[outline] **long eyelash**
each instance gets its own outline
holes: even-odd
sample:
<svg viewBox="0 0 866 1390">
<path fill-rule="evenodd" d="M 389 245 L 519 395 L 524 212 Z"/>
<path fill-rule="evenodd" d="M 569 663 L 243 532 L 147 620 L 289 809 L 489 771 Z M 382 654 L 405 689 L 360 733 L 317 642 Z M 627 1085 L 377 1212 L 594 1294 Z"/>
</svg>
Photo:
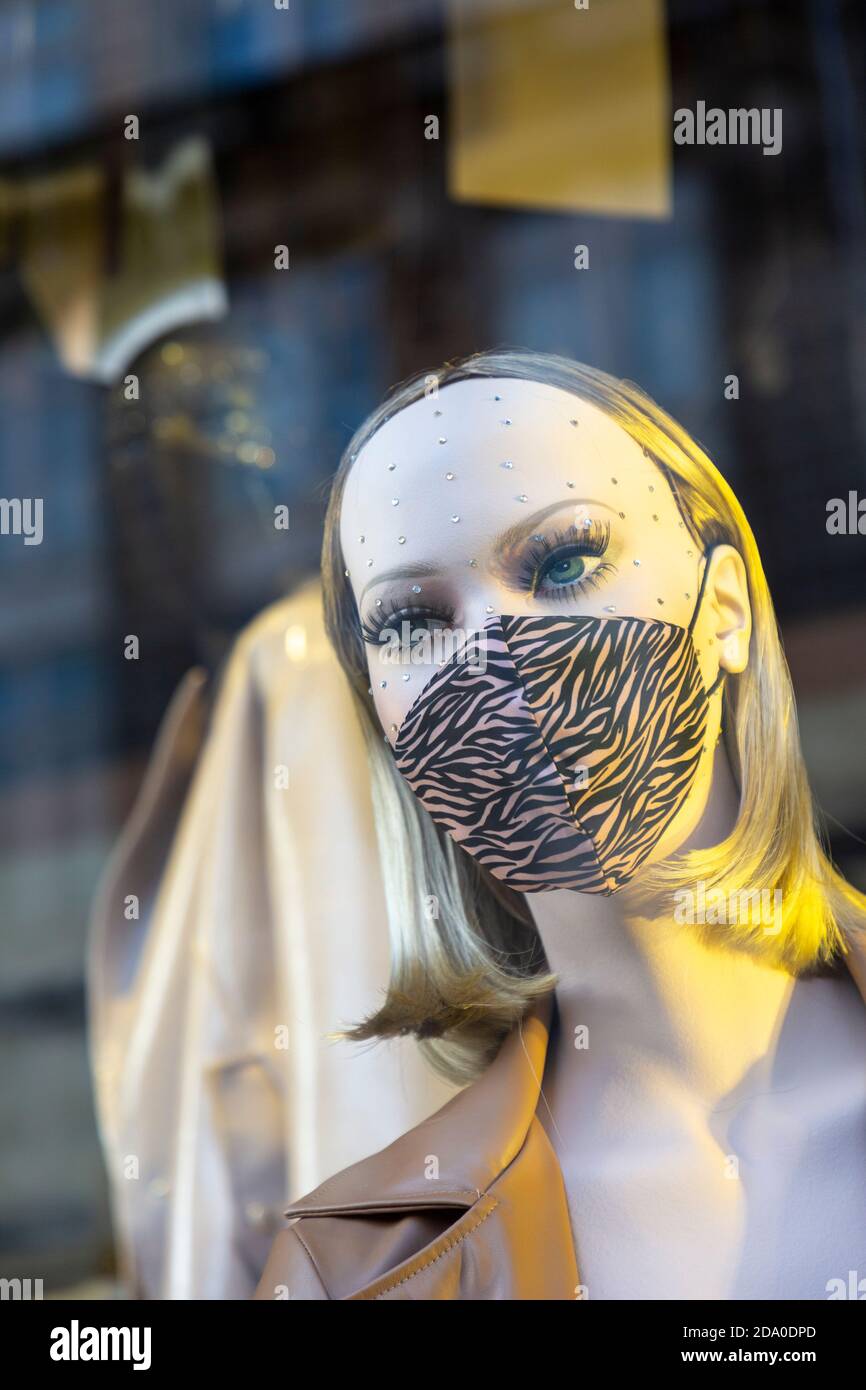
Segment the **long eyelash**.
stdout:
<svg viewBox="0 0 866 1390">
<path fill-rule="evenodd" d="M 606 521 L 593 521 L 591 527 L 554 532 L 551 536 L 539 536 L 534 538 L 534 545 L 528 548 L 524 555 L 519 572 L 519 581 L 534 597 L 542 565 L 561 550 L 568 549 L 569 554 L 602 556 L 606 552 L 610 537 L 610 523 Z M 593 576 L 588 576 L 567 586 L 561 586 L 561 593 L 568 596 L 588 586 Z"/>
<path fill-rule="evenodd" d="M 399 621 L 416 618 L 435 619 L 449 625 L 454 623 L 454 609 L 438 608 L 430 606 L 410 605 L 393 600 L 389 603 L 384 601 L 382 608 L 377 610 L 372 619 L 364 619 L 361 624 L 361 631 L 364 642 L 373 645 L 378 645 L 383 631 L 387 628 L 395 625 L 395 620 Z"/>
</svg>

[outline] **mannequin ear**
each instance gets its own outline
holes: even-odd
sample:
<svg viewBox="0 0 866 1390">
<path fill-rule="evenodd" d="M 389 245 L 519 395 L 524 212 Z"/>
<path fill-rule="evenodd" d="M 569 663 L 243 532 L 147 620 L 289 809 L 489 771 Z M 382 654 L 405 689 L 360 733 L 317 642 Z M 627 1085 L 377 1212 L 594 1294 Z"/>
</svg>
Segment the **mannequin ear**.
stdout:
<svg viewBox="0 0 866 1390">
<path fill-rule="evenodd" d="M 707 584 L 708 609 L 711 616 L 711 631 L 717 645 L 719 663 L 722 669 L 733 674 L 742 672 L 748 664 L 752 620 L 746 569 L 740 553 L 732 546 L 725 544 L 714 548 L 710 561 L 712 568 Z"/>
</svg>

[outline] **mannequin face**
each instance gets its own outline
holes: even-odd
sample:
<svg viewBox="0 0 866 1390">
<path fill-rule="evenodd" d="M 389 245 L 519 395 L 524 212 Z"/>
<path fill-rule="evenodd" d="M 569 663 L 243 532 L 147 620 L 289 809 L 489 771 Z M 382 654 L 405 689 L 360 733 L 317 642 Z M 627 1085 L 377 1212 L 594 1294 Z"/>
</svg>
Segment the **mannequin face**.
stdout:
<svg viewBox="0 0 866 1390">
<path fill-rule="evenodd" d="M 436 396 L 411 403 L 384 424 L 358 454 L 347 480 L 341 515 L 342 548 L 365 633 L 373 699 L 384 734 L 392 744 L 410 707 L 438 666 L 428 636 L 436 629 L 479 630 L 492 615 L 634 617 L 689 627 L 706 561 L 686 528 L 670 488 L 657 466 L 625 431 L 598 408 L 555 386 L 513 378 L 479 378 L 447 384 Z M 707 689 L 721 669 L 743 669 L 748 651 L 748 609 L 742 563 L 732 547 L 722 546 L 710 558 L 715 583 L 708 582 L 693 636 Z M 429 660 L 415 660 L 410 647 L 426 632 Z M 719 699 L 708 730 L 708 753 L 717 740 Z M 411 635 L 398 664 L 393 660 L 396 635 Z M 707 768 L 689 798 L 706 799 Z M 681 840 L 695 818 L 679 816 L 676 832 Z M 660 848 L 670 849 L 670 833 Z"/>
</svg>

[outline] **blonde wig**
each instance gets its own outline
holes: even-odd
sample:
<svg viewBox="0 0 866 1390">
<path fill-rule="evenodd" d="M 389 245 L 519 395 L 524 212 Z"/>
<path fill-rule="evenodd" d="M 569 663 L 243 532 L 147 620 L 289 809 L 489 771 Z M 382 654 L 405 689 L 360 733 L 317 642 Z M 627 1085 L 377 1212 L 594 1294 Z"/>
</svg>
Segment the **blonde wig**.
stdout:
<svg viewBox="0 0 866 1390">
<path fill-rule="evenodd" d="M 752 920 L 698 927 L 706 939 L 745 952 L 793 975 L 822 970 L 847 949 L 846 935 L 866 927 L 866 899 L 837 872 L 825 853 L 802 756 L 792 686 L 756 541 L 741 506 L 712 461 L 683 428 L 637 386 L 561 356 L 521 350 L 495 350 L 472 355 L 399 385 L 359 428 L 347 446 L 334 481 L 326 519 L 322 561 L 325 617 L 328 633 L 353 690 L 369 754 L 374 807 L 388 904 L 393 973 L 385 1001 L 371 1017 L 335 1037 L 358 1040 L 414 1033 L 429 1063 L 443 1076 L 460 1084 L 478 1077 L 495 1054 L 503 1037 L 537 997 L 556 986 L 525 899 L 496 880 L 437 826 L 398 773 L 375 712 L 359 618 L 340 545 L 340 515 L 346 477 L 362 447 L 386 420 L 431 390 L 468 377 L 517 377 L 557 386 L 600 408 L 651 455 L 673 491 L 686 525 L 702 550 L 719 541 L 735 547 L 745 563 L 753 615 L 747 669 L 725 681 L 722 725 L 729 758 L 740 792 L 739 817 L 729 837 L 714 847 L 673 856 L 642 871 L 640 889 L 670 906 L 675 894 L 703 883 L 706 894 L 742 895 L 743 885 L 760 885 L 782 903 L 780 927 L 772 933 Z"/>
</svg>

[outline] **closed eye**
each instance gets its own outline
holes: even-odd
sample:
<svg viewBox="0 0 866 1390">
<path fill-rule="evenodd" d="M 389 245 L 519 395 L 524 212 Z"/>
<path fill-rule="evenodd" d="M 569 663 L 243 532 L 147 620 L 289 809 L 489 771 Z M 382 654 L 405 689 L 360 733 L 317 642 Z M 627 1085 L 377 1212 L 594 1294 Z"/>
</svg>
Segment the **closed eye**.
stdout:
<svg viewBox="0 0 866 1390">
<path fill-rule="evenodd" d="M 452 625 L 455 617 L 454 611 L 444 606 L 387 604 L 383 603 L 382 607 L 361 623 L 362 638 L 368 645 L 380 645 L 395 641 L 403 645 L 410 644 L 424 633 Z"/>
</svg>

